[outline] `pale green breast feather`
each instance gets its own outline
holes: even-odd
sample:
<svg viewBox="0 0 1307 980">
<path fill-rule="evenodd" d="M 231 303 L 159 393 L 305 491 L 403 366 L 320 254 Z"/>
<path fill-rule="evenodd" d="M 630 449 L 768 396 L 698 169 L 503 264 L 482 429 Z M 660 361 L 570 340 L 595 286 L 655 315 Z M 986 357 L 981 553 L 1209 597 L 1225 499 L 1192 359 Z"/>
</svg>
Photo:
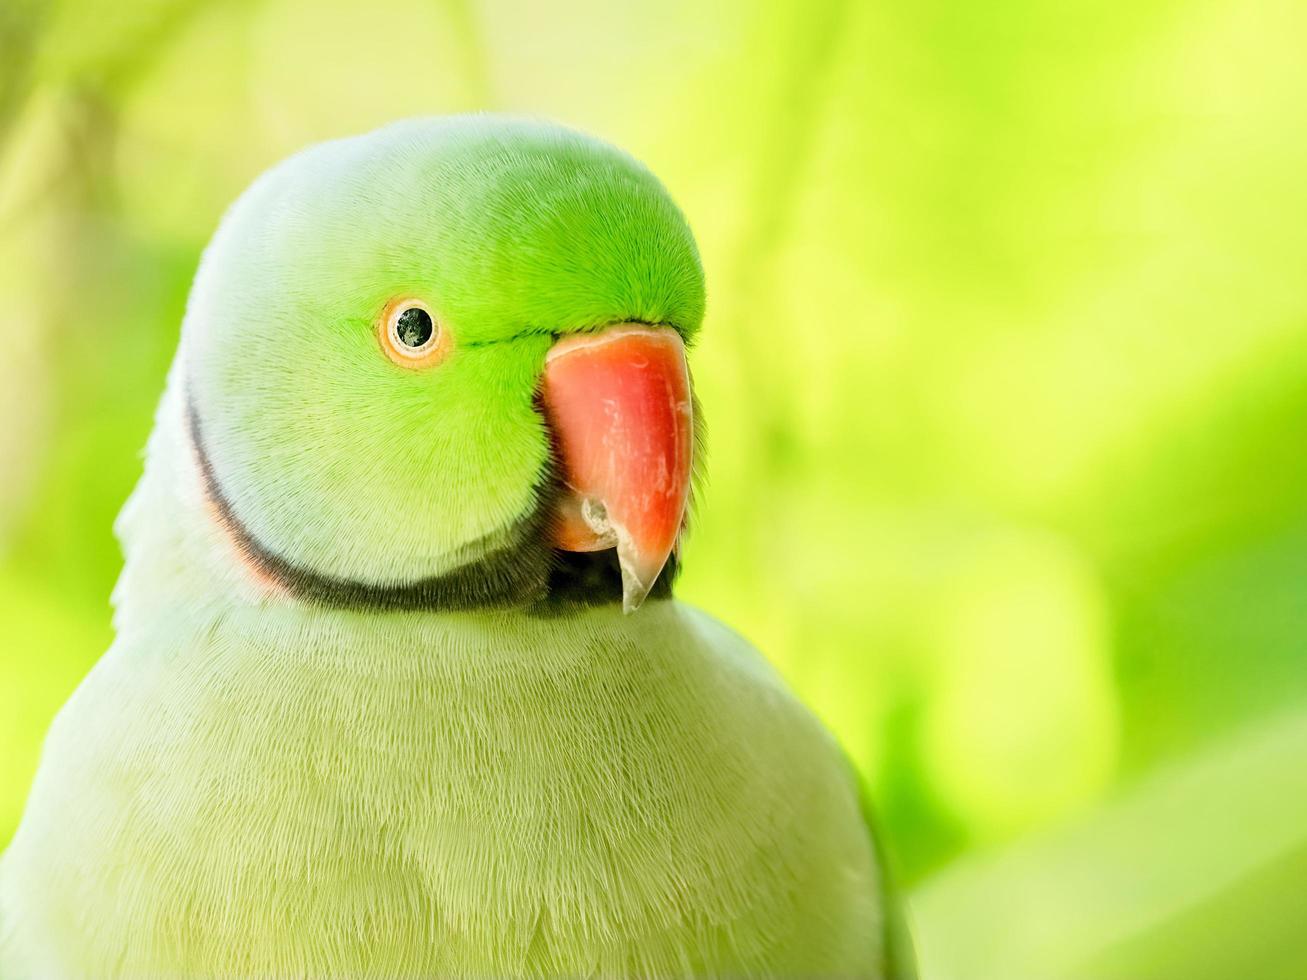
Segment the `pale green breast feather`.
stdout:
<svg viewBox="0 0 1307 980">
<path fill-rule="evenodd" d="M 135 630 L 121 638 L 71 701 L 53 730 L 27 821 L 5 869 L 12 927 L 50 937 L 31 967 L 33 976 L 96 975 L 113 962 L 128 976 L 185 971 L 326 976 L 739 973 L 873 975 L 881 934 L 875 863 L 844 763 L 821 729 L 742 642 L 707 617 L 673 602 L 656 602 L 634 618 L 607 607 L 564 620 L 495 613 L 416 619 L 303 609 L 231 610 L 187 635 Z M 29 839 L 58 826 L 58 842 Z"/>
</svg>

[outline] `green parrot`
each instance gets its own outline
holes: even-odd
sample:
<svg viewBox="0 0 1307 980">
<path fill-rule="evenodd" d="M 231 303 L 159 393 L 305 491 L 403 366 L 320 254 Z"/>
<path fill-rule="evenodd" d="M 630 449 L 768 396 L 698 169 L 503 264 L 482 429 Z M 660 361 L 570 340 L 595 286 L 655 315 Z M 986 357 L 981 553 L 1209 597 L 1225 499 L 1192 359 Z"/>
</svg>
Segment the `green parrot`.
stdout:
<svg viewBox="0 0 1307 980">
<path fill-rule="evenodd" d="M 704 276 L 685 218 L 647 168 L 613 147 L 551 124 L 478 116 L 409 121 L 305 150 L 262 175 L 227 213 L 200 263 L 141 479 L 116 524 L 126 562 L 114 595 L 116 640 L 53 721 L 22 823 L 0 866 L 0 974 L 6 978 L 127 977 L 907 976 L 912 971 L 854 773 L 832 738 L 745 640 L 671 594 L 697 459 L 698 420 L 685 353 L 704 316 Z"/>
</svg>

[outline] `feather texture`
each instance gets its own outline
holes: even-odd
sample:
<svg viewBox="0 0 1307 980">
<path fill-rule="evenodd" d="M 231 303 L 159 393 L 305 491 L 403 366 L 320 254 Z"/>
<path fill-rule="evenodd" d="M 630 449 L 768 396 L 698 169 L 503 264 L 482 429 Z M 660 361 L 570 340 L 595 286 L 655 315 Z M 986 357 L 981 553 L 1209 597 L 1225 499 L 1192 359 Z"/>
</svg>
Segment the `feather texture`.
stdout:
<svg viewBox="0 0 1307 980">
<path fill-rule="evenodd" d="M 531 396 L 552 334 L 642 316 L 692 335 L 702 314 L 702 273 L 682 218 L 643 167 L 601 144 L 532 123 L 418 122 L 312 151 L 263 178 L 233 210 L 203 261 L 143 475 L 118 524 L 127 562 L 115 594 L 117 639 L 54 721 L 21 828 L 0 865 L 0 974 L 7 978 L 106 977 L 883 976 L 881 873 L 850 772 L 833 740 L 743 639 L 662 591 L 629 618 L 615 602 L 541 607 L 534 592 L 560 572 L 533 521 L 550 478 L 548 441 Z M 372 605 L 292 592 L 266 574 L 271 562 L 381 587 L 466 568 L 514 547 L 529 590 L 494 592 L 495 602 Z M 407 375 L 380 355 L 369 332 L 369 312 L 388 294 L 423 288 L 461 346 L 432 373 Z M 276 560 L 250 561 L 254 534 Z"/>
</svg>

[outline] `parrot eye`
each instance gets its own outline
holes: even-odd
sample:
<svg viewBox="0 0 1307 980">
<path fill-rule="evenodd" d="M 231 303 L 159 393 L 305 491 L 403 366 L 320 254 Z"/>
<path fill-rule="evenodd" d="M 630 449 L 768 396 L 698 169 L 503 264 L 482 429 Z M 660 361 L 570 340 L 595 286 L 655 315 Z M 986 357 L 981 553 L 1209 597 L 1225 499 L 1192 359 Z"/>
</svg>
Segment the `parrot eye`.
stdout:
<svg viewBox="0 0 1307 980">
<path fill-rule="evenodd" d="M 378 332 L 383 350 L 391 360 L 403 367 L 416 369 L 432 366 L 447 354 L 449 346 L 447 332 L 442 330 L 425 304 L 414 298 L 405 297 L 391 300 L 383 310 L 378 323 Z"/>
<path fill-rule="evenodd" d="M 402 344 L 407 347 L 417 349 L 423 348 L 433 335 L 433 324 L 430 316 L 426 311 L 416 307 L 409 307 L 400 314 L 397 320 L 397 335 Z"/>
</svg>

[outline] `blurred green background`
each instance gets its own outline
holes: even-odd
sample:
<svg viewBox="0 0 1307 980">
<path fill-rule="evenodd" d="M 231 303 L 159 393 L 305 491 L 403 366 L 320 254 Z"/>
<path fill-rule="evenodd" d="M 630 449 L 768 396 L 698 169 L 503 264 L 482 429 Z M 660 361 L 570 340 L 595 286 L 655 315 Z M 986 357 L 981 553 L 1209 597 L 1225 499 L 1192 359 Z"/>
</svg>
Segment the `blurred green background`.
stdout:
<svg viewBox="0 0 1307 980">
<path fill-rule="evenodd" d="M 262 169 L 303 145 L 410 115 L 490 109 L 549 116 L 623 144 L 663 176 L 702 243 L 710 315 L 692 361 L 709 425 L 709 478 L 681 592 L 753 638 L 838 733 L 875 790 L 888 848 L 908 888 L 928 978 L 1307 977 L 1307 343 L 1307 5 L 1291 0 L 1007 0 L 905 3 L 828 0 L 539 4 L 525 0 L 247 0 L 224 3 L 0 0 L 0 787 L 0 844 L 15 826 L 48 720 L 110 639 L 108 596 L 121 562 L 110 524 L 134 481 L 199 254 L 226 204 Z"/>
</svg>

